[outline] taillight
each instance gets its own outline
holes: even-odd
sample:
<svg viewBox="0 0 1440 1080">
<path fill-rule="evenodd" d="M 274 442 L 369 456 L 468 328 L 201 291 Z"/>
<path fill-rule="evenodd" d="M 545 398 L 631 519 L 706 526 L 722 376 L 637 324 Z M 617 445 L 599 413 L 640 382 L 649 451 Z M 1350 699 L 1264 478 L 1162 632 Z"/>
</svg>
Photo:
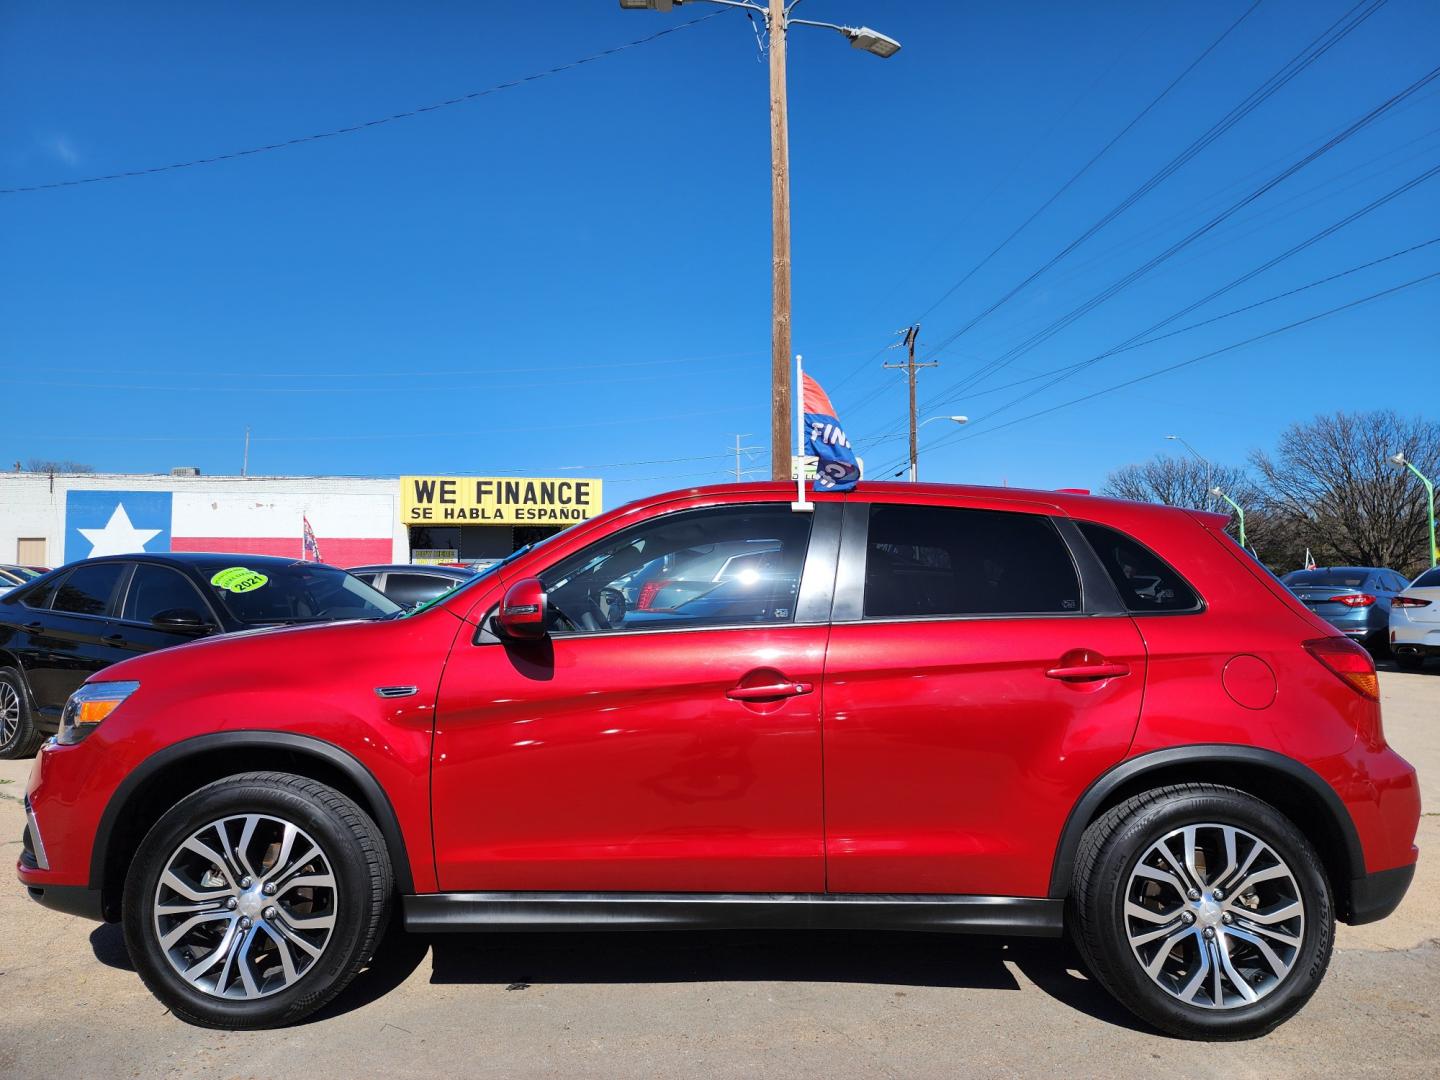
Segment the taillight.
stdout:
<svg viewBox="0 0 1440 1080">
<path fill-rule="evenodd" d="M 1376 597 L 1369 594 L 1360 593 L 1360 594 L 1345 595 L 1333 597 L 1333 601 L 1352 608 L 1371 606 L 1376 602 Z"/>
<path fill-rule="evenodd" d="M 1304 642 L 1304 647 L 1313 657 L 1354 690 L 1369 700 L 1379 702 L 1379 684 L 1375 666 L 1370 654 L 1363 648 L 1349 639 L 1341 637 L 1325 637 Z"/>
<path fill-rule="evenodd" d="M 655 597 L 669 582 L 665 581 L 653 581 L 643 585 L 638 595 L 636 605 L 637 610 L 645 611 L 650 609 Z"/>
<path fill-rule="evenodd" d="M 1418 608 L 1430 605 L 1431 601 L 1423 598 L 1406 596 L 1397 596 L 1392 601 L 1392 606 L 1406 608 Z"/>
</svg>

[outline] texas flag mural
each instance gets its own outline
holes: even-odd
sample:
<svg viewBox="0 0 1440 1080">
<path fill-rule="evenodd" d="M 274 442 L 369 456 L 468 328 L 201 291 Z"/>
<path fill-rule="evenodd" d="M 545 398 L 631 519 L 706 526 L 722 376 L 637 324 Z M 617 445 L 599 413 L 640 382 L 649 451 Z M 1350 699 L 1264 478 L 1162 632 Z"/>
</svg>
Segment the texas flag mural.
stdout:
<svg viewBox="0 0 1440 1080">
<path fill-rule="evenodd" d="M 862 477 L 860 465 L 825 392 L 811 376 L 803 374 L 803 407 L 805 430 L 805 454 L 817 457 L 815 488 L 824 491 L 850 491 Z"/>
<path fill-rule="evenodd" d="M 323 500 L 298 493 L 258 496 L 254 493 L 91 490 L 71 490 L 65 494 L 65 560 L 144 552 L 189 551 L 265 555 L 303 559 L 306 553 L 305 526 L 311 524 L 312 560 L 318 557 L 319 543 L 323 541 L 326 558 L 334 565 L 346 566 L 393 561 L 393 507 L 390 498 Z"/>
</svg>

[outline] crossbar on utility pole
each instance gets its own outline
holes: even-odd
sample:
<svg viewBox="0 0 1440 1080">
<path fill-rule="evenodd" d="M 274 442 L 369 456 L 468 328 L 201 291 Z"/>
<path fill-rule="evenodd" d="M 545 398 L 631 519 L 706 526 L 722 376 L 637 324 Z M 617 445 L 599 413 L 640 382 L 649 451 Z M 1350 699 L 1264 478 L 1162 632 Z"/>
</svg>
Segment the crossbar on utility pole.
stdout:
<svg viewBox="0 0 1440 1080">
<path fill-rule="evenodd" d="M 886 369 L 903 369 L 907 371 L 908 379 L 909 425 L 909 457 L 910 461 L 909 478 L 912 483 L 918 479 L 918 450 L 916 384 L 918 368 L 939 367 L 939 361 L 917 363 L 915 357 L 918 335 L 920 328 L 918 323 L 908 329 L 904 342 L 907 352 L 907 361 L 902 364 L 884 363 Z"/>
<path fill-rule="evenodd" d="M 772 481 L 788 480 L 791 439 L 791 280 L 787 94 L 786 87 L 786 16 L 784 0 L 769 0 L 768 31 L 771 119 L 772 167 L 772 400 L 771 423 Z"/>
</svg>

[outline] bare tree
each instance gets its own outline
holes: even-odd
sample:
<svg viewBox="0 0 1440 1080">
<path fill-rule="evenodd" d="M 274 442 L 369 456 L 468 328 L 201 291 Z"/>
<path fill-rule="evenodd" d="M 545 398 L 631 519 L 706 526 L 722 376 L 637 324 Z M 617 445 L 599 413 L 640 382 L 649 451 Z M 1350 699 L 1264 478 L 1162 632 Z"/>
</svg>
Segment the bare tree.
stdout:
<svg viewBox="0 0 1440 1080">
<path fill-rule="evenodd" d="M 56 460 L 36 458 L 29 458 L 24 465 L 24 471 L 46 473 L 93 473 L 95 470 L 93 466 L 69 460 Z"/>
<path fill-rule="evenodd" d="M 1440 471 L 1440 423 L 1418 417 L 1406 419 L 1391 410 L 1356 413 L 1334 413 L 1290 426 L 1281 436 L 1273 457 L 1258 451 L 1251 458 L 1264 490 L 1264 510 L 1292 537 L 1291 544 L 1305 543 L 1322 564 L 1385 566 L 1413 575 L 1428 564 L 1428 505 L 1424 488 L 1408 470 L 1400 470 L 1387 462 L 1389 455 L 1401 450 L 1428 476 Z"/>
<path fill-rule="evenodd" d="M 1255 502 L 1255 487 L 1243 469 L 1221 466 L 1208 467 L 1193 458 L 1161 455 L 1143 463 L 1127 465 L 1110 473 L 1102 490 L 1105 494 L 1124 499 L 1197 509 L 1219 508 L 1228 513 L 1229 508 L 1209 494 L 1209 487 L 1218 486 L 1242 505 Z"/>
</svg>

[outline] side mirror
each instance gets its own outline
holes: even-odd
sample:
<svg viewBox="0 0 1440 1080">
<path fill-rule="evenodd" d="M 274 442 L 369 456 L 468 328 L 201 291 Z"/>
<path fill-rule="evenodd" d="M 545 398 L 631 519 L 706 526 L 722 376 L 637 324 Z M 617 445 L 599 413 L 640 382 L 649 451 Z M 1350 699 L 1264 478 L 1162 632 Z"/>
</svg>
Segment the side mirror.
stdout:
<svg viewBox="0 0 1440 1080">
<path fill-rule="evenodd" d="M 508 639 L 525 640 L 536 640 L 546 636 L 547 600 L 543 585 L 538 578 L 530 577 L 515 582 L 506 592 L 495 618 L 496 627 L 501 636 Z"/>
<path fill-rule="evenodd" d="M 158 630 L 174 633 L 186 633 L 201 634 L 209 632 L 212 628 L 210 621 L 193 609 L 176 608 L 159 611 L 151 620 L 152 627 Z"/>
</svg>

